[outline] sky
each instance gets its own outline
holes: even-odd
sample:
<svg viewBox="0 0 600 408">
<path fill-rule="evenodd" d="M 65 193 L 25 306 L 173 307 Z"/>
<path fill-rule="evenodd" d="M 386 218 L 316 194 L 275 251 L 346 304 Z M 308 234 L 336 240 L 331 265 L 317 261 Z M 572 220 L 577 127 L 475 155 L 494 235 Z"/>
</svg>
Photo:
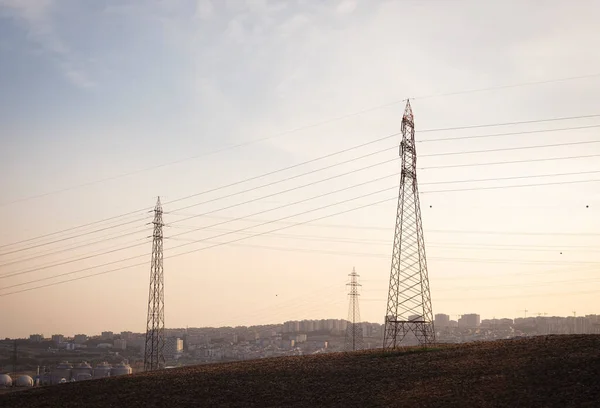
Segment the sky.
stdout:
<svg viewBox="0 0 600 408">
<path fill-rule="evenodd" d="M 600 210 L 600 115 L 600 26 L 600 4 L 593 0 L 495 2 L 439 0 L 365 1 L 186 0 L 148 1 L 0 0 L 0 174 L 0 310 L 0 338 L 113 331 L 145 331 L 150 267 L 152 208 L 160 195 L 164 211 L 165 326 L 169 327 L 268 324 L 294 319 L 347 318 L 349 274 L 355 266 L 361 285 L 362 320 L 382 323 L 386 305 L 399 180 L 398 135 L 406 98 L 410 98 L 415 118 L 419 184 L 433 311 L 453 316 L 477 312 L 484 318 L 598 313 Z"/>
</svg>

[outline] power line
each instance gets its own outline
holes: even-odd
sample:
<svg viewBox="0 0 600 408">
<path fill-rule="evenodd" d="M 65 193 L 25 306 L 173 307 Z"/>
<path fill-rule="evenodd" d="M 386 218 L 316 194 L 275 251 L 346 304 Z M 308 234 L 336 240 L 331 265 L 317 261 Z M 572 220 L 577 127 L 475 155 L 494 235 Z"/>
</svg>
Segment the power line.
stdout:
<svg viewBox="0 0 600 408">
<path fill-rule="evenodd" d="M 340 189 L 307 198 L 283 205 L 270 209 L 260 211 L 256 213 L 231 220 L 224 221 L 207 226 L 203 226 L 192 230 L 173 235 L 173 237 L 179 236 L 225 224 L 234 221 L 240 220 L 301 203 L 344 191 L 385 179 L 392 176 L 397 176 L 397 173 L 392 174 Z M 0 275 L 0 279 L 26 274 L 58 266 L 63 266 L 67 264 L 132 248 L 142 245 L 141 244 L 127 246 L 123 248 L 104 252 L 100 254 L 91 255 L 42 267 L 24 270 L 5 275 Z M 483 187 L 464 189 L 459 189 L 423 192 L 421 194 L 432 193 L 459 191 L 481 190 L 503 188 L 529 187 L 543 185 L 567 184 L 596 181 L 598 180 L 579 180 L 581 181 L 562 182 L 509 186 Z M 307 213 L 303 213 L 287 216 L 275 221 L 267 221 L 261 224 L 243 228 L 236 231 L 242 231 Z M 361 198 L 389 190 L 396 189 L 392 187 L 357 197 Z M 452 181 L 435 183 L 435 184 L 448 183 L 473 182 L 479 180 L 464 180 L 462 181 Z M 343 201 L 308 211 L 310 212 L 347 202 Z M 544 175 L 539 176 L 531 176 L 509 177 L 503 179 L 512 179 L 534 177 L 544 177 Z M 207 239 L 217 238 L 224 235 L 228 235 L 231 233 L 226 233 Z M 561 175 L 578 174 L 584 174 L 583 173 L 566 173 Z M 504 178 L 491 179 L 494 180 L 501 180 Z M 483 181 L 489 181 L 490 179 L 480 180 Z M 218 209 L 212 212 L 219 211 L 223 209 Z M 547 176 L 557 176 L 556 175 L 545 175 Z M 426 185 L 432 183 L 422 183 Z"/>
<path fill-rule="evenodd" d="M 356 160 L 375 155 L 392 149 L 396 149 L 398 147 L 394 147 L 381 150 L 338 163 L 317 169 L 276 181 L 259 186 L 218 197 L 198 203 L 179 208 L 173 211 L 178 211 L 187 209 L 212 202 L 249 192 L 262 188 L 274 185 L 297 178 L 335 167 L 352 162 Z M 266 198 L 296 190 L 341 177 L 392 162 L 397 161 L 396 156 L 392 159 L 390 159 L 357 169 L 299 186 L 294 187 L 289 189 L 274 193 L 228 207 L 217 210 L 219 211 Z"/>
<path fill-rule="evenodd" d="M 381 141 L 386 140 L 399 135 L 401 133 L 394 133 L 383 137 L 322 156 L 293 165 L 282 168 L 218 187 L 197 193 L 167 202 L 167 204 L 187 199 L 244 183 L 304 165 L 360 148 Z M 448 128 L 428 129 L 420 131 L 422 133 L 429 132 L 465 129 L 476 127 L 490 127 L 529 123 L 576 119 L 600 116 L 600 114 L 555 118 L 539 119 L 526 121 L 489 124 Z M 143 209 L 130 212 L 88 223 L 72 227 L 58 231 L 11 243 L 0 246 L 2 248 L 28 242 L 78 229 L 134 214 L 144 211 L 152 211 L 148 209 Z M 442 155 L 455 154 L 464 154 L 459 152 L 452 152 Z M 519 134 L 516 131 L 511 134 Z M 539 147 L 551 147 L 549 145 Z M 480 137 L 487 137 L 487 135 L 483 135 Z M 555 131 L 552 129 L 545 131 Z M 533 147 L 523 147 L 526 148 L 535 148 Z"/>
<path fill-rule="evenodd" d="M 477 298 L 468 297 L 469 300 L 502 300 L 514 298 L 520 298 L 524 297 L 528 298 L 535 297 L 559 296 L 579 294 L 597 294 L 599 290 L 595 289 L 596 290 L 582 291 L 575 291 L 567 292 L 563 291 L 561 292 L 549 293 L 529 294 L 529 293 L 514 295 L 506 295 L 498 297 L 491 297 L 489 296 Z M 460 298 L 450 298 L 438 299 L 445 301 L 465 301 L 464 297 Z"/>
<path fill-rule="evenodd" d="M 472 125 L 453 127 L 439 128 L 420 130 L 419 129 L 418 133 L 423 133 L 444 131 L 461 130 L 478 128 L 493 127 L 513 125 L 528 124 L 550 122 L 568 120 L 572 120 L 590 118 L 600 117 L 600 114 L 592 114 L 586 115 L 564 117 L 552 118 L 540 119 L 521 121 L 506 122 L 493 124 L 486 124 Z"/>
<path fill-rule="evenodd" d="M 132 235 L 137 234 L 148 231 L 146 229 L 138 230 L 131 232 L 126 233 L 116 236 L 104 239 L 67 248 L 63 249 L 56 250 L 42 254 L 35 255 L 27 258 L 23 258 L 12 261 L 2 264 L 0 264 L 0 268 L 37 259 L 62 253 L 70 251 L 111 241 L 123 238 Z"/>
<path fill-rule="evenodd" d="M 272 221 L 267 221 L 261 225 L 242 228 L 235 232 L 238 232 L 264 225 L 267 225 L 282 220 L 294 217 L 334 206 L 377 194 L 381 192 L 389 190 L 390 189 L 384 189 L 348 199 L 335 203 L 330 204 L 314 209 L 308 210 Z M 86 268 L 81 270 L 64 273 L 52 276 L 10 286 L 1 289 L 6 289 L 16 287 L 69 275 L 96 268 L 113 264 L 124 261 L 132 260 L 146 255 L 137 256 L 128 258 L 119 261 L 115 261 L 92 267 Z M 196 243 L 204 242 L 213 239 L 229 234 L 227 233 L 183 244 L 170 249 L 176 249 Z M 226 243 L 213 244 L 214 245 L 166 257 L 166 258 L 170 258 L 219 246 L 226 244 Z M 10 275 L 0 276 L 0 278 L 9 277 L 23 274 L 33 272 L 40 269 L 33 269 L 31 270 L 14 273 Z M 252 236 L 239 238 L 230 242 L 235 242 L 266 234 L 267 232 L 262 232 Z M 292 226 L 286 226 L 278 228 L 274 231 L 290 228 Z M 356 210 L 354 209 L 339 212 L 343 213 Z M 302 222 L 293 225 L 302 225 Z M 96 274 L 92 274 L 91 276 L 96 276 Z"/>
<path fill-rule="evenodd" d="M 600 141 L 580 141 L 565 143 L 518 147 L 459 152 L 449 152 L 421 155 L 421 157 L 441 156 L 465 154 L 493 152 L 512 150 L 518 150 L 553 147 L 582 144 L 599 143 Z M 103 231 L 139 221 L 136 220 L 68 237 L 7 252 L 1 253 L 1 256 L 32 249 Z M 27 242 L 69 231 L 96 224 L 106 221 L 137 213 L 140 211 L 132 212 L 78 226 L 32 238 L 0 246 L 0 248 Z M 333 167 L 396 148 L 396 147 L 379 150 L 375 152 L 342 162 L 294 176 L 278 181 L 266 184 L 256 188 L 260 188 L 276 184 Z M 556 160 L 559 158 L 554 158 L 550 159 L 535 159 L 505 162 L 478 164 L 465 164 L 445 166 L 439 166 L 425 167 L 420 169 L 428 169 L 454 167 L 462 167 L 478 165 L 506 164 L 513 163 L 535 161 Z M 246 179 L 235 183 L 205 191 L 179 199 L 168 202 L 171 203 L 211 192 L 250 180 Z M 190 208 L 199 205 L 240 194 L 254 189 L 250 189 L 200 203 L 180 208 L 178 210 Z M 575 156 L 569 158 L 595 157 L 599 155 L 589 155 L 587 156 Z M 394 160 L 389 160 L 378 164 L 388 163 Z M 263 176 L 257 176 L 251 179 L 259 178 Z"/>
<path fill-rule="evenodd" d="M 427 242 L 428 247 L 457 250 L 491 250 L 514 251 L 541 252 L 557 252 L 558 249 L 564 250 L 566 248 L 571 252 L 582 252 L 591 253 L 600 252 L 600 246 L 584 245 L 539 245 L 517 244 L 508 245 L 496 244 L 466 243 L 456 242 Z M 321 242 L 329 242 L 347 244 L 374 245 L 388 246 L 391 243 L 387 240 L 365 239 L 348 238 L 335 236 L 309 235 L 287 234 L 271 234 L 268 236 L 279 238 L 294 240 Z M 209 230 L 222 232 L 237 233 L 233 229 L 220 229 L 212 228 Z M 189 239 L 174 237 L 164 237 L 167 239 L 182 241 L 191 241 L 194 239 Z M 252 232 L 240 232 L 236 234 L 252 235 Z M 190 226 L 190 228 L 196 228 L 196 226 Z"/>
<path fill-rule="evenodd" d="M 316 253 L 329 255 L 352 256 L 381 258 L 385 259 L 389 258 L 389 254 L 382 253 L 368 252 L 344 251 L 316 249 L 312 248 L 284 247 L 256 244 L 241 244 L 233 243 L 232 246 L 236 246 L 261 249 L 273 250 L 287 252 Z M 600 261 L 545 261 L 531 260 L 509 259 L 487 258 L 455 257 L 434 257 L 428 257 L 430 260 L 456 262 L 476 263 L 480 262 L 493 263 L 526 264 L 552 264 L 550 265 L 560 264 L 569 265 L 574 264 L 593 265 L 600 264 Z M 172 238 L 178 241 L 188 241 L 196 244 L 198 240 L 188 239 L 182 239 Z M 222 244 L 218 241 L 205 241 L 205 243 L 216 244 Z"/>
<path fill-rule="evenodd" d="M 99 229 L 93 231 L 71 236 L 39 244 L 34 245 L 24 248 L 14 250 L 7 252 L 1 253 L 0 256 L 3 256 L 24 251 L 45 246 L 56 243 L 65 241 L 87 235 L 95 233 L 100 232 L 130 224 L 145 220 L 147 217 L 139 219 L 121 223 L 117 225 L 112 226 Z"/>
<path fill-rule="evenodd" d="M 551 129 L 515 132 L 501 133 L 486 135 L 480 135 L 468 136 L 456 137 L 444 138 L 428 139 L 417 141 L 417 143 L 424 143 L 456 140 L 471 139 L 487 138 L 504 136 L 519 135 L 528 134 L 543 133 L 563 131 L 596 128 L 600 127 L 600 125 L 591 125 L 587 126 L 572 127 Z"/>
<path fill-rule="evenodd" d="M 19 271 L 7 274 L 0 275 L 0 279 L 3 279 L 22 275 L 40 271 L 59 266 L 63 266 L 72 263 L 93 258 L 100 256 L 118 252 L 123 250 L 130 249 L 143 245 L 144 243 L 139 244 L 131 245 L 124 247 L 106 251 L 99 254 L 85 256 L 71 260 L 56 263 L 34 268 Z M 105 264 L 105 265 L 109 265 L 120 261 L 116 261 Z M 123 260 L 128 260 L 138 258 L 138 257 L 128 258 Z M 84 270 L 93 269 L 99 266 L 87 268 Z"/>
<path fill-rule="evenodd" d="M 35 272 L 57 266 L 63 266 L 67 264 L 100 256 L 139 246 L 143 244 L 138 244 L 118 249 L 104 252 L 100 254 L 82 257 L 75 260 L 67 261 L 50 265 L 44 267 L 36 268 L 20 271 L 5 275 L 1 275 L 0 279 L 12 277 Z M 311 197 L 287 204 L 272 209 L 264 210 L 248 216 L 254 216 L 293 205 L 309 201 L 318 198 L 344 191 L 390 177 L 391 176 L 385 176 L 380 178 L 361 183 L 337 190 Z M 361 198 L 370 196 L 381 192 L 391 190 L 387 188 L 346 200 L 303 212 L 301 213 L 281 218 L 281 220 L 326 208 Z M 206 228 L 207 227 L 201 227 L 197 229 L 174 235 L 174 236 L 178 236 Z M 224 222 L 211 225 L 210 227 L 217 226 L 229 222 L 229 221 Z M 250 228 L 258 227 L 256 226 L 241 228 L 239 232 Z M 271 223 L 274 221 L 267 221 L 261 225 L 266 225 Z M 208 239 L 217 238 L 227 234 L 222 234 Z M 185 246 L 189 244 L 185 244 L 180 246 Z M 135 259 L 135 257 L 126 259 Z M 238 219 L 242 219 L 245 217 L 241 217 Z"/>
<path fill-rule="evenodd" d="M 164 204 L 169 204 L 216 191 L 258 179 L 284 171 L 308 164 L 337 155 L 384 140 L 397 136 L 400 133 L 395 133 L 375 140 L 338 151 L 293 165 L 282 168 L 238 181 L 229 184 L 206 190 L 174 200 L 169 201 Z M 396 146 L 384 149 L 369 154 L 345 161 L 344 162 L 323 168 L 324 169 L 351 162 L 355 160 L 370 156 L 396 148 L 398 147 Z M 312 173 L 319 170 L 312 171 L 302 174 L 303 175 Z"/>
<path fill-rule="evenodd" d="M 16 245 L 40 239 L 82 228 L 94 225 L 108 221 L 120 218 L 130 215 L 137 214 L 143 211 L 146 212 L 148 211 L 144 209 L 145 210 L 138 210 L 122 214 L 115 216 L 92 222 L 65 229 L 51 233 L 45 234 L 19 241 L 14 242 L 7 244 L 0 245 L 0 248 Z M 114 227 L 120 226 L 124 224 L 119 224 Z M 94 233 L 98 231 L 94 231 L 90 233 Z M 3 255 L 5 254 L 0 254 L 0 256 Z"/>
<path fill-rule="evenodd" d="M 571 236 L 600 236 L 600 233 L 587 233 L 579 232 L 581 233 L 569 232 L 538 232 L 516 231 L 494 231 L 478 230 L 480 231 L 472 230 L 429 230 L 429 232 L 439 233 L 466 234 L 472 234 L 495 235 L 529 235 L 550 236 L 554 235 Z"/>
<path fill-rule="evenodd" d="M 244 190 L 198 203 L 176 209 L 175 211 L 183 210 L 208 203 L 213 202 L 255 190 L 255 189 L 270 186 L 303 176 L 351 162 L 366 157 L 396 148 L 396 147 L 381 150 L 328 166 L 297 175 L 289 177 L 285 179 L 272 182 L 257 187 Z M 319 181 L 288 189 L 281 192 L 274 193 L 241 203 L 235 204 L 225 208 L 215 210 L 199 215 L 190 217 L 176 222 L 180 222 L 192 218 L 212 213 L 244 204 L 252 202 L 309 186 L 322 182 L 327 181 L 350 174 L 384 164 L 392 162 L 397 160 L 397 158 L 392 159 L 334 176 Z M 436 154 L 424 155 L 429 156 L 459 154 L 464 154 L 485 152 L 506 150 L 525 149 L 540 147 L 560 146 L 569 144 L 598 143 L 599 141 L 593 141 L 589 142 L 574 142 L 562 144 L 533 146 L 528 146 L 516 148 L 496 149 L 481 151 L 449 152 Z M 213 189 L 199 194 L 202 194 L 217 190 Z M 471 181 L 488 181 L 487 180 L 473 180 Z M 573 174 L 586 174 L 584 173 L 570 173 Z M 487 179 L 490 180 L 503 180 L 501 179 Z M 544 177 L 542 176 L 530 176 L 533 177 Z M 426 184 L 433 184 L 431 183 L 423 183 Z"/>
<path fill-rule="evenodd" d="M 505 151 L 522 150 L 540 148 L 557 147 L 575 145 L 591 144 L 600 143 L 600 140 L 595 140 L 593 141 L 582 141 L 561 143 L 530 146 L 526 146 L 505 148 L 490 149 L 482 150 L 478 150 L 459 152 L 449 152 L 428 154 L 420 155 L 420 157 L 447 156 L 452 155 L 468 154 L 479 153 L 483 153 Z"/>
<path fill-rule="evenodd" d="M 400 133 L 396 133 L 357 145 L 302 162 L 294 165 L 289 166 L 265 173 L 215 188 L 167 202 L 164 204 L 169 204 L 187 199 L 237 185 L 288 170 L 341 154 L 385 140 L 389 139 L 398 135 Z M 58 234 L 119 218 L 140 212 L 140 211 L 151 212 L 153 209 L 147 209 L 143 210 L 139 210 L 92 222 L 80 225 L 55 232 L 7 244 L 0 245 L 0 248 L 19 244 L 36 240 Z M 369 155 L 360 157 L 367 157 Z"/>
<path fill-rule="evenodd" d="M 261 200 L 292 191 L 317 184 L 360 171 L 397 160 L 396 158 L 369 166 L 313 182 L 271 194 L 213 210 L 199 214 L 190 215 L 183 219 L 174 221 L 171 225 L 173 224 L 208 215 L 238 206 Z M 600 170 L 596 171 L 588 171 L 534 175 L 495 178 L 479 179 L 473 179 L 422 183 L 422 185 L 447 184 L 495 181 L 551 177 L 600 173 Z M 303 200 L 285 205 L 275 208 L 277 209 L 307 201 Z M 238 193 L 227 196 L 218 198 L 197 204 L 198 205 L 218 200 L 222 198 L 229 197 Z M 400 175 L 399 171 L 384 177 L 384 178 Z M 247 218 L 243 217 L 223 222 L 225 223 Z M 346 190 L 347 189 L 337 190 L 330 193 L 326 193 L 326 195 Z M 194 206 L 189 206 L 177 210 L 186 209 Z M 214 224 L 214 226 L 223 224 L 223 223 Z M 379 181 L 382 179 L 377 179 L 374 181 Z M 246 189 L 244 192 L 251 191 Z M 202 229 L 210 227 L 203 227 Z"/>
<path fill-rule="evenodd" d="M 301 225 L 307 224 L 324 219 L 377 205 L 393 200 L 397 200 L 397 196 L 380 200 L 346 210 L 339 211 L 335 213 L 288 225 L 283 226 L 272 230 L 262 232 L 252 235 L 224 242 L 220 242 L 209 246 L 195 249 L 166 257 L 167 258 L 173 258 L 226 245 L 264 235 Z M 0 297 L 56 285 L 101 275 L 121 270 L 135 267 L 145 265 L 145 263 L 140 263 L 101 272 L 44 285 L 34 287 L 8 293 L 0 294 Z M 27 282 L 17 286 L 26 285 L 77 273 L 96 268 L 139 258 L 145 255 L 132 257 L 117 261 L 112 262 L 62 274 Z M 277 222 L 281 220 L 301 215 L 337 205 L 375 194 L 389 189 L 383 190 L 356 197 L 321 207 L 271 221 L 265 222 L 264 225 Z M 223 234 L 173 247 L 172 250 L 196 243 L 204 242 L 227 234 Z M 236 231 L 239 232 L 249 228 L 247 227 Z M 522 187 L 520 186 L 504 186 L 507 187 Z M 258 227 L 263 225 L 248 227 L 250 228 Z M 542 185 L 548 185 L 553 183 L 547 183 Z"/>
<path fill-rule="evenodd" d="M 254 144 L 280 137 L 289 134 L 331 123 L 366 113 L 388 107 L 393 106 L 406 100 L 406 98 L 379 105 L 311 124 L 305 125 L 269 136 L 227 146 L 208 152 L 160 164 L 129 172 L 123 173 L 113 176 L 84 183 L 62 189 L 26 197 L 14 200 L 8 202 L 0 203 L 0 207 L 64 192 L 79 188 L 93 185 L 104 182 L 126 177 L 148 171 L 181 163 L 187 161 Z M 591 75 L 579 76 L 550 80 L 530 82 L 492 87 L 483 88 L 445 93 L 435 94 L 419 97 L 416 99 L 426 99 L 436 97 L 452 96 L 461 94 L 476 93 L 487 91 L 535 85 L 569 81 L 598 77 L 600 74 L 595 74 Z M 557 120 L 566 120 L 564 119 L 554 119 Z M 535 123 L 533 122 L 524 122 L 525 123 Z"/>
<path fill-rule="evenodd" d="M 576 159 L 585 158 L 600 157 L 600 154 L 596 154 L 592 155 L 584 155 L 563 157 L 543 158 L 539 158 L 519 160 L 508 161 L 494 162 L 478 163 L 447 165 L 436 166 L 420 167 L 419 170 L 439 169 L 446 168 L 469 167 L 481 166 L 496 165 L 511 164 L 524 163 L 546 161 L 561 160 Z"/>
<path fill-rule="evenodd" d="M 595 170 L 591 171 L 585 171 L 565 173 L 555 173 L 551 174 L 531 175 L 517 176 L 503 177 L 480 179 L 474 179 L 458 180 L 444 181 L 421 183 L 419 184 L 423 185 L 451 184 L 460 183 L 483 182 L 492 181 L 514 180 L 519 179 L 540 178 L 549 177 L 557 177 L 561 176 L 578 175 L 591 174 L 600 173 L 600 170 Z"/>
<path fill-rule="evenodd" d="M 575 80 L 595 78 L 600 76 L 600 74 L 593 74 L 589 75 L 586 75 L 547 80 L 527 82 L 523 83 L 504 85 L 482 88 L 460 91 L 448 92 L 444 93 L 432 94 L 426 96 L 416 97 L 411 97 L 410 99 L 420 100 L 429 98 L 451 96 L 473 93 L 485 92 L 495 90 L 507 89 L 520 87 L 553 83 L 559 82 L 563 82 Z M 395 102 L 399 103 L 400 101 Z"/>
<path fill-rule="evenodd" d="M 279 206 L 272 209 L 263 210 L 253 214 L 224 221 L 208 226 L 199 227 L 195 229 L 177 234 L 172 237 L 183 235 L 235 221 L 241 220 L 275 210 L 298 204 L 351 189 L 390 177 L 399 175 L 399 171 L 395 173 L 372 180 L 322 194 L 297 201 Z M 559 173 L 558 174 L 523 176 L 499 178 L 487 179 L 479 179 L 452 181 L 443 181 L 432 183 L 422 183 L 422 185 L 437 184 L 449 184 L 470 182 L 493 181 L 548 177 L 597 173 L 600 171 L 591 171 L 589 172 Z M 467 189 L 448 190 L 423 192 L 423 194 L 444 192 L 478 190 L 502 188 L 506 188 L 509 186 L 497 186 L 495 187 L 482 187 Z M 254 201 L 260 200 L 277 194 L 273 194 L 226 207 L 207 212 L 206 214 L 210 214 Z M 514 186 L 512 187 L 527 187 L 536 186 L 536 184 L 528 184 L 530 185 Z M 196 216 L 191 216 L 180 221 L 186 220 L 204 215 L 204 213 Z M 567 184 L 578 182 L 590 182 L 587 180 L 581 180 L 583 181 L 563 182 Z M 546 185 L 563 184 L 559 182 L 557 183 L 546 183 L 541 185 Z M 393 187 L 386 189 L 378 191 L 380 192 L 386 191 L 394 189 Z M 247 227 L 245 229 L 256 227 L 257 226 Z M 309 185 L 316 184 L 311 182 Z M 296 188 L 290 189 L 295 190 Z"/>
</svg>

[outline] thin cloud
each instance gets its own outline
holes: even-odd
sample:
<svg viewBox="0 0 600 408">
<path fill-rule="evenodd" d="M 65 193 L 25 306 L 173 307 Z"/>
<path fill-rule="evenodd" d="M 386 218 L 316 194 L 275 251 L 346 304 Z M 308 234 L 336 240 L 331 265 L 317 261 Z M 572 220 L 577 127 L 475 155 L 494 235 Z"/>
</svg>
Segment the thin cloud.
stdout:
<svg viewBox="0 0 600 408">
<path fill-rule="evenodd" d="M 96 85 L 94 81 L 90 79 L 86 72 L 76 66 L 81 65 L 73 52 L 62 40 L 55 30 L 51 15 L 55 3 L 51 0 L 28 1 L 24 0 L 0 0 L 0 16 L 11 18 L 19 22 L 27 32 L 28 37 L 44 51 L 56 60 L 64 75 L 71 83 L 81 88 L 91 88 Z"/>
</svg>

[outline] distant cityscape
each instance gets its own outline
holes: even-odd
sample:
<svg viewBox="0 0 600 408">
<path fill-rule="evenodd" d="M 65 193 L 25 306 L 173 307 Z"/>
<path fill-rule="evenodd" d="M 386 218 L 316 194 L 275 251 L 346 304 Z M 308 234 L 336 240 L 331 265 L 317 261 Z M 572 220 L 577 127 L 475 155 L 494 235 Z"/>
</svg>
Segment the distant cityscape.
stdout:
<svg viewBox="0 0 600 408">
<path fill-rule="evenodd" d="M 282 324 L 231 327 L 177 328 L 165 329 L 166 340 L 164 354 L 169 367 L 265 358 L 269 357 L 339 352 L 344 350 L 345 334 L 349 321 L 340 319 L 323 319 L 317 320 L 286 321 Z M 145 342 L 145 333 L 103 331 L 100 335 L 75 334 L 72 338 L 61 334 L 54 334 L 47 337 L 42 334 L 32 334 L 26 339 L 7 339 L 0 341 L 0 372 L 29 378 L 39 385 L 126 374 L 143 370 L 143 354 Z M 539 315 L 513 319 L 508 318 L 480 319 L 480 315 L 473 313 L 457 316 L 458 320 L 452 320 L 449 314 L 435 314 L 436 342 L 447 343 L 482 341 L 551 334 L 600 334 L 600 315 L 593 315 L 564 317 Z M 365 349 L 382 348 L 383 325 L 378 323 L 361 322 Z M 407 337 L 404 342 L 407 346 L 417 344 L 414 338 Z"/>
</svg>

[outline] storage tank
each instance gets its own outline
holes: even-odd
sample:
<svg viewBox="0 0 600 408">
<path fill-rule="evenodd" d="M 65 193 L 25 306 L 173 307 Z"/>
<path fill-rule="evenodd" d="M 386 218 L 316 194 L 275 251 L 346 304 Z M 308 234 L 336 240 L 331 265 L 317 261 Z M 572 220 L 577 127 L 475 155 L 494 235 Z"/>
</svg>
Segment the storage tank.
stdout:
<svg viewBox="0 0 600 408">
<path fill-rule="evenodd" d="M 91 366 L 87 362 L 83 361 L 74 367 L 71 372 L 72 377 L 71 378 L 76 381 L 80 381 L 93 378 L 92 377 L 92 372 L 93 370 Z"/>
<path fill-rule="evenodd" d="M 12 386 L 12 379 L 9 375 L 5 374 L 0 374 L 0 388 L 7 388 Z"/>
<path fill-rule="evenodd" d="M 66 361 L 57 365 L 55 369 L 51 371 L 52 377 L 52 384 L 56 384 L 60 383 L 61 379 L 65 379 L 66 381 L 70 381 L 73 366 Z"/>
<path fill-rule="evenodd" d="M 93 374 L 93 378 L 103 378 L 108 377 L 110 376 L 111 368 L 110 363 L 109 365 L 106 361 L 101 363 L 97 364 L 94 370 Z"/>
<path fill-rule="evenodd" d="M 33 387 L 33 378 L 27 375 L 23 375 L 21 376 L 20 376 L 16 379 L 15 384 L 18 387 Z"/>
<path fill-rule="evenodd" d="M 128 364 L 120 363 L 119 363 L 112 368 L 111 372 L 111 376 L 128 375 L 132 373 L 132 369 Z"/>
</svg>

